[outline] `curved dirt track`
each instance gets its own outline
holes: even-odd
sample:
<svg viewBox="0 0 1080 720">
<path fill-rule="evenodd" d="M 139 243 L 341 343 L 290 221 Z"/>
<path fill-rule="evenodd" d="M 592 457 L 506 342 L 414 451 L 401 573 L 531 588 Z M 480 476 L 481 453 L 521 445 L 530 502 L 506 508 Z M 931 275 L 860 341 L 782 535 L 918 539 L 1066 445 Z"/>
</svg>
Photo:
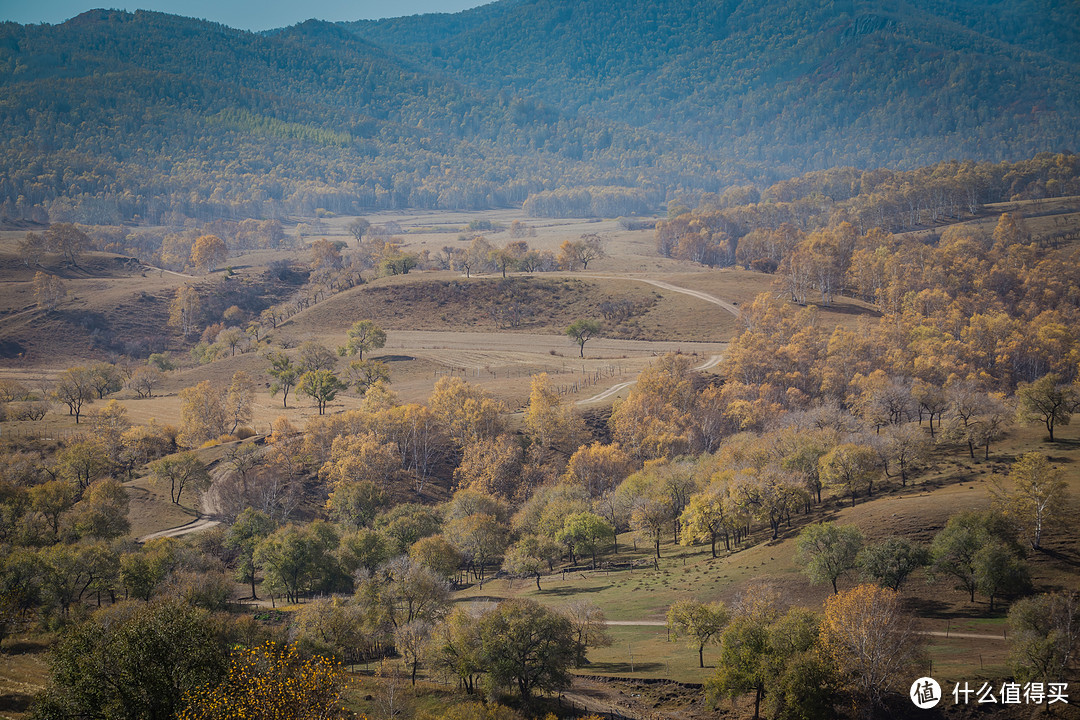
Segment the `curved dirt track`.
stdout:
<svg viewBox="0 0 1080 720">
<path fill-rule="evenodd" d="M 144 543 L 154 539 L 166 537 L 177 537 L 188 534 L 205 530 L 220 524 L 219 521 L 208 518 L 198 518 L 186 524 L 148 534 L 142 537 L 138 538 L 138 542 Z"/>
<path fill-rule="evenodd" d="M 619 280 L 630 280 L 642 282 L 664 289 L 693 297 L 718 306 L 734 316 L 739 317 L 740 309 L 732 303 L 707 293 L 678 286 L 668 282 L 649 278 L 629 276 L 583 275 L 575 275 L 575 277 L 585 278 Z"/>
<path fill-rule="evenodd" d="M 619 392 L 637 382 L 637 379 L 617 384 L 591 397 L 576 402 L 577 405 L 581 405 L 603 401 L 615 395 Z M 723 354 L 714 354 L 706 362 L 694 369 L 700 371 L 709 369 L 719 364 L 723 358 Z"/>
</svg>

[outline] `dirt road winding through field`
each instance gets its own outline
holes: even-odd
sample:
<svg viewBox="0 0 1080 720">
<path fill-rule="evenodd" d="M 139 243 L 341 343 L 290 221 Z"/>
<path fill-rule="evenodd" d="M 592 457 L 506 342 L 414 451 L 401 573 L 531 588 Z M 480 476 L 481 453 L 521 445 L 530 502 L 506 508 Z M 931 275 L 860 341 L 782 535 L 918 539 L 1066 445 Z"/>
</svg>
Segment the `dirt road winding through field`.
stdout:
<svg viewBox="0 0 1080 720">
<path fill-rule="evenodd" d="M 603 401 L 613 396 L 637 382 L 637 379 L 617 384 L 589 398 L 577 401 L 576 405 L 583 405 Z M 701 371 L 709 369 L 719 364 L 723 360 L 723 355 L 713 355 L 704 363 L 694 368 L 696 370 Z"/>
<path fill-rule="evenodd" d="M 166 537 L 177 537 L 188 534 L 197 532 L 211 528 L 220 524 L 219 521 L 204 517 L 198 518 L 186 524 L 152 533 L 139 538 L 137 542 L 144 543 L 154 539 Z"/>
<path fill-rule="evenodd" d="M 630 276 L 584 275 L 575 275 L 572 277 L 584 278 L 618 280 L 632 280 L 645 283 L 674 292 L 690 296 L 718 306 L 734 316 L 738 317 L 740 313 L 739 309 L 735 304 L 707 293 L 678 286 L 668 282 L 654 279 Z"/>
</svg>

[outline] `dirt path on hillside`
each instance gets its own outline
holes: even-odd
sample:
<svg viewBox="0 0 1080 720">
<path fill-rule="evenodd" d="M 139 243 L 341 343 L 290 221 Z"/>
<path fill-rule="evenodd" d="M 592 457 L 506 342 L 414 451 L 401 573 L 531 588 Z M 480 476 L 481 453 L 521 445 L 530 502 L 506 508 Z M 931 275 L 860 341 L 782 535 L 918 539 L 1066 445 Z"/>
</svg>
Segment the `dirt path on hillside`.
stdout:
<svg viewBox="0 0 1080 720">
<path fill-rule="evenodd" d="M 164 537 L 177 537 L 205 530 L 221 524 L 219 521 L 204 517 L 200 517 L 186 524 L 148 534 L 142 537 L 138 538 L 137 542 L 145 543 L 151 540 Z"/>
<path fill-rule="evenodd" d="M 577 401 L 576 404 L 581 405 L 603 401 L 613 396 L 624 389 L 636 383 L 636 379 L 624 382 L 613 386 L 589 398 Z M 711 356 L 705 363 L 693 369 L 700 371 L 709 369 L 719 364 L 723 358 L 723 354 L 717 354 Z"/>
<path fill-rule="evenodd" d="M 583 275 L 573 275 L 572 277 L 584 278 L 618 280 L 631 280 L 645 283 L 674 292 L 690 296 L 718 306 L 737 318 L 740 313 L 739 309 L 735 304 L 707 293 L 678 286 L 668 282 L 654 279 L 629 276 Z"/>
<path fill-rule="evenodd" d="M 141 267 L 147 270 L 153 271 L 157 271 L 161 274 L 168 274 L 179 277 L 197 279 L 195 275 L 186 274 L 157 267 L 146 264 L 142 264 Z"/>
</svg>

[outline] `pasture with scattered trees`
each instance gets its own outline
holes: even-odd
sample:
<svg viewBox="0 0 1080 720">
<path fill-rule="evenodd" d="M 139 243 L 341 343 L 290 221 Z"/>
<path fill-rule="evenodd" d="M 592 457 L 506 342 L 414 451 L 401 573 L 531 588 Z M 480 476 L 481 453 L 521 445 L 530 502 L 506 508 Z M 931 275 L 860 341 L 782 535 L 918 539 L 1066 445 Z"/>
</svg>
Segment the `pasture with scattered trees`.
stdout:
<svg viewBox="0 0 1080 720">
<path fill-rule="evenodd" d="M 1080 671 L 1080 532 L 1077 528 L 1080 446 L 1072 417 L 1080 408 L 1080 158 L 1046 152 L 1018 162 L 947 162 L 907 170 L 832 168 L 766 184 L 773 171 L 682 183 L 693 148 L 646 139 L 635 156 L 623 126 L 562 121 L 532 102 L 472 113 L 464 89 L 430 81 L 431 101 L 460 104 L 463 125 L 447 132 L 487 148 L 466 188 L 455 186 L 458 170 L 380 185 L 367 161 L 342 191 L 292 175 L 253 189 L 223 168 L 188 178 L 166 197 L 94 200 L 129 161 L 104 164 L 77 200 L 28 171 L 2 186 L 38 194 L 2 200 L 0 322 L 0 711 L 19 718 L 555 718 L 571 716 L 833 718 L 879 717 L 900 708 L 913 679 L 1059 684 Z M 378 134 L 390 117 L 415 129 L 407 160 L 433 167 L 458 152 L 446 136 L 426 151 L 426 111 L 381 100 L 380 118 L 347 117 L 331 129 L 298 114 L 287 122 L 225 107 L 197 120 L 212 148 L 254 132 L 272 146 L 240 154 L 246 161 L 300 141 L 292 167 L 324 167 L 323 145 L 369 159 L 393 144 Z M 274 34 L 250 39 L 245 67 L 264 55 L 326 73 Z M 363 83 L 413 91 L 424 77 L 376 64 Z M 520 185 L 506 186 L 507 167 L 550 143 L 549 158 Z M 545 179 L 562 167 L 597 186 L 558 187 Z M 515 206 L 475 212 L 397 212 L 409 203 L 422 208 Z M 643 188 L 616 185 L 621 170 L 633 170 Z M 164 33 L 161 17 L 131 19 Z M 214 177 L 228 188 L 198 197 Z M 475 137 L 489 123 L 494 146 Z"/>
</svg>

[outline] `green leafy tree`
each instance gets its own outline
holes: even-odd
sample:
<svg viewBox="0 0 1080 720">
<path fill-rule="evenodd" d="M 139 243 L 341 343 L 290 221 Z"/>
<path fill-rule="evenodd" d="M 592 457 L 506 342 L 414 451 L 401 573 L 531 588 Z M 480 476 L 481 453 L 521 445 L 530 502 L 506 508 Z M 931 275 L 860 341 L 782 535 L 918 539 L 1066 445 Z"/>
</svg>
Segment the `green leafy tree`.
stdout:
<svg viewBox="0 0 1080 720">
<path fill-rule="evenodd" d="M 995 512 L 979 512 L 969 511 L 953 515 L 942 530 L 935 537 L 930 547 L 932 575 L 946 575 L 957 579 L 958 587 L 969 592 L 970 601 L 974 602 L 975 594 L 993 574 L 987 563 L 1005 558 L 1022 556 L 1022 548 L 1016 539 L 1015 530 L 1003 516 Z M 996 547 L 995 551 L 979 553 L 992 546 Z M 1001 553 L 1000 547 L 1006 548 L 1009 552 Z"/>
<path fill-rule="evenodd" d="M 52 534 L 53 542 L 60 540 L 61 519 L 74 505 L 76 501 L 75 485 L 65 480 L 52 480 L 30 488 L 27 494 L 30 510 L 39 514 L 45 521 Z"/>
<path fill-rule="evenodd" d="M 814 584 L 827 582 L 831 583 L 834 594 L 838 592 L 837 581 L 840 576 L 856 567 L 856 560 L 863 543 L 862 533 L 853 525 L 837 525 L 831 522 L 808 525 L 799 535 L 796 541 L 798 557 L 803 564 L 806 573 Z"/>
<path fill-rule="evenodd" d="M 85 538 L 94 538 L 102 540 L 112 540 L 126 535 L 131 530 L 128 518 L 129 502 L 126 490 L 119 481 L 112 478 L 106 478 L 91 485 L 73 509 L 73 523 L 78 536 Z"/>
<path fill-rule="evenodd" d="M 218 624 L 207 612 L 177 600 L 162 600 L 149 603 L 123 603 L 95 612 L 89 620 L 71 629 L 59 643 L 50 658 L 51 682 L 36 701 L 33 716 L 42 719 L 90 717 L 106 720 L 173 720 L 185 704 L 185 696 L 198 688 L 215 683 L 224 675 L 228 650 Z"/>
<path fill-rule="evenodd" d="M 229 529 L 225 542 L 226 546 L 237 552 L 234 571 L 237 581 L 251 584 L 251 600 L 257 600 L 256 588 L 257 572 L 255 553 L 259 543 L 273 531 L 274 523 L 266 514 L 249 507 L 243 510 Z"/>
<path fill-rule="evenodd" d="M 1057 374 L 1050 373 L 1031 383 L 1022 384 L 1017 388 L 1016 395 L 1019 405 L 1019 419 L 1024 422 L 1042 422 L 1047 429 L 1049 441 L 1054 443 L 1054 431 L 1057 426 L 1067 426 L 1070 422 L 1072 413 L 1080 406 L 1080 397 L 1075 386 L 1063 383 Z"/>
<path fill-rule="evenodd" d="M 373 530 L 364 528 L 351 532 L 346 532 L 341 538 L 336 554 L 342 571 L 353 576 L 358 572 L 374 573 L 385 562 L 392 556 L 392 549 L 389 541 L 383 534 Z"/>
<path fill-rule="evenodd" d="M 697 649 L 699 656 L 699 667 L 704 668 L 703 653 L 706 645 L 719 639 L 719 635 L 730 620 L 730 613 L 722 602 L 705 603 L 695 600 L 684 600 L 671 604 L 667 614 L 667 627 L 673 640 L 683 636 Z"/>
<path fill-rule="evenodd" d="M 292 524 L 280 527 L 261 541 L 256 548 L 254 558 L 255 564 L 263 570 L 265 588 L 276 594 L 283 594 L 289 602 L 298 602 L 301 595 L 320 586 L 333 588 L 340 578 L 340 567 L 330 551 L 338 545 L 339 539 L 325 523 L 315 523 L 302 527 Z"/>
<path fill-rule="evenodd" d="M 978 590 L 989 597 L 989 611 L 994 612 L 996 598 L 1005 595 L 1016 595 L 1029 590 L 1031 583 L 1026 562 L 1017 551 L 1016 546 L 994 538 L 980 547 L 973 559 L 974 582 Z"/>
<path fill-rule="evenodd" d="M 512 575 L 533 577 L 538 591 L 543 591 L 540 582 L 544 570 L 549 567 L 549 559 L 553 556 L 557 556 L 560 552 L 560 545 L 546 536 L 529 534 L 522 537 L 505 552 L 503 562 L 503 569 Z"/>
<path fill-rule="evenodd" d="M 327 403 L 335 399 L 339 391 L 344 390 L 347 386 L 334 374 L 329 370 L 313 370 L 304 373 L 300 378 L 298 387 L 299 391 L 311 397 L 317 404 L 319 415 L 324 414 Z"/>
<path fill-rule="evenodd" d="M 170 488 L 170 496 L 173 504 L 179 504 L 182 493 L 185 488 L 190 486 L 198 490 L 204 490 L 210 486 L 211 479 L 208 469 L 195 452 L 187 451 L 168 456 L 149 465 L 151 482 L 158 483 L 168 483 Z"/>
<path fill-rule="evenodd" d="M 287 408 L 287 398 L 290 391 L 297 383 L 302 373 L 302 368 L 294 363 L 285 353 L 276 352 L 267 354 L 266 359 L 270 361 L 271 365 L 267 372 L 274 379 L 270 387 L 271 396 L 281 392 L 283 399 L 283 408 Z"/>
<path fill-rule="evenodd" d="M 362 320 L 357 322 L 348 330 L 345 345 L 338 348 L 338 354 L 342 356 L 357 356 L 362 361 L 364 352 L 384 347 L 386 342 L 386 332 L 371 320 Z"/>
<path fill-rule="evenodd" d="M 791 676 L 798 664 L 805 665 L 808 658 L 813 656 L 817 637 L 817 618 L 808 611 L 795 608 L 782 615 L 776 594 L 767 586 L 751 586 L 738 601 L 720 637 L 721 650 L 715 673 L 706 682 L 706 696 L 712 703 L 722 697 L 734 698 L 747 693 L 754 693 L 754 717 L 759 718 L 763 701 L 772 700 L 772 706 L 777 709 L 774 717 L 781 717 L 781 711 L 788 711 L 802 704 L 802 698 L 792 704 L 787 694 L 779 694 L 774 700 L 769 696 L 778 688 L 780 679 L 784 677 L 789 686 L 799 683 L 799 678 Z M 816 708 L 828 701 L 820 697 L 821 692 L 829 693 L 829 683 L 807 696 L 807 707 Z M 803 671 L 824 676 L 828 673 L 819 667 L 812 671 L 808 668 Z M 817 717 L 830 717 L 829 713 Z"/>
<path fill-rule="evenodd" d="M 600 332 L 601 326 L 599 321 L 592 319 L 577 319 L 566 328 L 565 334 L 576 342 L 579 346 L 580 357 L 584 357 L 583 351 L 586 343 Z"/>
<path fill-rule="evenodd" d="M 524 702 L 528 703 L 536 692 L 563 690 L 569 686 L 570 678 L 568 671 L 575 659 L 575 640 L 572 625 L 566 617 L 533 601 L 524 599 L 505 600 L 479 620 L 480 629 L 482 666 L 487 670 L 489 680 L 495 688 L 515 687 Z"/>
<path fill-rule="evenodd" d="M 899 590 L 901 586 L 916 569 L 927 565 L 930 558 L 928 550 L 904 538 L 892 537 L 866 546 L 859 551 L 856 562 L 864 579 L 870 580 L 893 590 Z"/>
<path fill-rule="evenodd" d="M 351 525 L 357 528 L 369 526 L 377 515 L 387 504 L 388 500 L 385 490 L 374 482 L 367 480 L 356 481 L 340 480 L 335 485 L 327 501 L 327 508 L 334 519 L 341 523 Z"/>
<path fill-rule="evenodd" d="M 463 608 L 458 607 L 436 625 L 431 635 L 430 647 L 432 665 L 437 669 L 445 670 L 458 677 L 461 684 L 469 694 L 475 691 L 475 681 L 485 670 L 481 632 L 481 626 L 477 618 Z"/>
<path fill-rule="evenodd" d="M 461 565 L 462 557 L 455 547 L 441 534 L 437 534 L 420 539 L 409 548 L 409 557 L 413 562 L 432 570 L 440 577 L 449 581 L 455 577 Z"/>
<path fill-rule="evenodd" d="M 1015 677 L 1019 681 L 1059 682 L 1068 677 L 1074 677 L 1080 662 L 1080 599 L 1075 592 L 1063 593 L 1058 592 L 1023 598 L 1015 602 L 1010 609 L 1008 617 L 1009 624 L 1010 658 Z"/>
<path fill-rule="evenodd" d="M 365 395 L 369 389 L 379 383 L 388 384 L 390 380 L 390 371 L 388 365 L 383 362 L 369 359 L 351 362 L 348 367 L 348 375 L 358 394 Z"/>
<path fill-rule="evenodd" d="M 56 460 L 56 468 L 61 476 L 74 484 L 80 493 L 97 480 L 107 474 L 111 466 L 105 447 L 96 438 L 76 440 L 57 453 Z"/>
<path fill-rule="evenodd" d="M 614 534 L 614 530 L 606 520 L 592 512 L 575 513 L 566 517 L 558 539 L 572 548 L 572 552 L 576 555 L 591 555 L 592 568 L 596 569 L 597 553 Z"/>
</svg>

